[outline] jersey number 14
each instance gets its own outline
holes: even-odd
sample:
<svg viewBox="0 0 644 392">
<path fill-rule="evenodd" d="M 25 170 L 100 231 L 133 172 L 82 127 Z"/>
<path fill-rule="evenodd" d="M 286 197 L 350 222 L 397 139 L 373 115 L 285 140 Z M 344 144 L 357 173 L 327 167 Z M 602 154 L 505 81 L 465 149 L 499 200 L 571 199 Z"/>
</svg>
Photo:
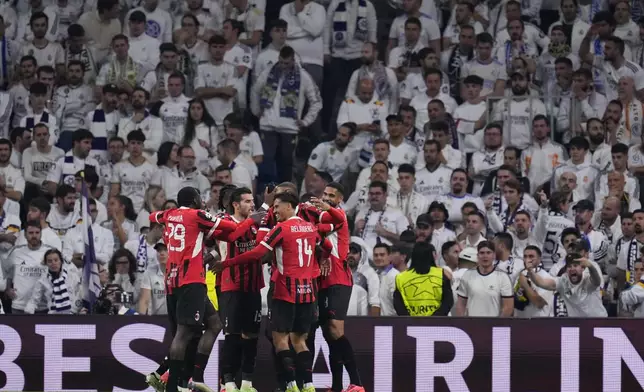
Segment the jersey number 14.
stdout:
<svg viewBox="0 0 644 392">
<path fill-rule="evenodd" d="M 311 246 L 306 238 L 302 239 L 297 239 L 296 241 L 298 248 L 298 258 L 300 267 L 304 267 L 304 260 L 306 257 L 306 267 L 310 267 L 311 260 L 313 253 L 312 247 Z"/>
</svg>

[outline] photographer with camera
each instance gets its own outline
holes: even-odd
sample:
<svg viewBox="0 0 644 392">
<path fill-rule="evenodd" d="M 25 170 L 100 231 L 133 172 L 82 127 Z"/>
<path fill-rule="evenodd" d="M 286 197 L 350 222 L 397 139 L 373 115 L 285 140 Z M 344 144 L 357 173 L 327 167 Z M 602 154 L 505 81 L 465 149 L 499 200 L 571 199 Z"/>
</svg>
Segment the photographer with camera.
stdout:
<svg viewBox="0 0 644 392">
<path fill-rule="evenodd" d="M 111 283 L 107 285 L 103 290 L 93 306 L 92 312 L 93 314 L 116 315 L 138 315 L 134 308 L 130 308 L 125 305 L 132 305 L 132 298 L 130 293 L 123 292 L 123 290 L 120 285 Z"/>
</svg>

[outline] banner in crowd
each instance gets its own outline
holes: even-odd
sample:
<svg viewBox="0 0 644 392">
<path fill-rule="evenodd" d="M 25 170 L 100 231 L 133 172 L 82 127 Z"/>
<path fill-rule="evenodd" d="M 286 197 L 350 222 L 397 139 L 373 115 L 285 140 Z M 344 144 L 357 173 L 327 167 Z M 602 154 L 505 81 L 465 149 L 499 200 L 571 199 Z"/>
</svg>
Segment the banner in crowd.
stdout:
<svg viewBox="0 0 644 392">
<path fill-rule="evenodd" d="M 363 382 L 368 391 L 381 392 L 404 391 L 428 392 L 439 391 L 507 392 L 514 391 L 535 392 L 644 391 L 644 339 L 642 320 L 618 319 L 532 319 L 378 318 L 347 319 L 346 332 L 352 343 Z M 166 353 L 170 340 L 164 317 L 122 316 L 0 316 L 0 391 L 141 391 L 146 389 L 144 376 L 155 369 Z M 275 375 L 268 341 L 261 336 L 254 384 L 259 391 L 270 391 L 274 386 Z M 331 386 L 331 378 L 328 369 L 328 349 L 318 329 L 313 382 L 320 388 Z M 219 344 L 216 344 L 206 371 L 206 382 L 217 388 Z"/>
</svg>

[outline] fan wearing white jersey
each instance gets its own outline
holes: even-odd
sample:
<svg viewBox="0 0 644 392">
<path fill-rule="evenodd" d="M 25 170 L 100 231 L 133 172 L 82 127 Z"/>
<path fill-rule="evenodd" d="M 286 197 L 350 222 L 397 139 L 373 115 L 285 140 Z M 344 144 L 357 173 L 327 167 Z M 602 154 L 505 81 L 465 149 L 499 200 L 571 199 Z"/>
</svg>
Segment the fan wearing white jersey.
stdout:
<svg viewBox="0 0 644 392">
<path fill-rule="evenodd" d="M 554 192 L 548 200 L 543 190 L 540 194 L 541 202 L 538 219 L 534 229 L 535 238 L 538 242 L 543 244 L 542 251 L 543 249 L 542 261 L 544 268 L 548 270 L 559 261 L 559 249 L 562 245 L 560 239 L 562 231 L 567 228 L 574 228 L 576 224 L 566 217 L 569 207 L 569 194 L 562 192 Z"/>
<path fill-rule="evenodd" d="M 157 166 L 149 162 L 142 154 L 143 148 L 146 138 L 141 130 L 133 130 L 127 136 L 127 148 L 129 155 L 128 159 L 120 162 L 115 165 L 111 181 L 110 197 L 114 197 L 120 194 L 128 197 L 132 201 L 135 211 L 139 211 L 143 206 L 145 191 L 148 187 L 153 176 L 158 169 Z"/>
<path fill-rule="evenodd" d="M 532 211 L 536 212 L 536 208 L 530 208 L 526 202 L 530 196 L 523 193 L 521 185 L 516 179 L 512 178 L 505 182 L 501 189 L 503 193 L 503 197 L 500 204 L 506 204 L 501 209 L 500 214 L 495 210 L 494 205 L 495 197 L 493 196 L 485 200 L 489 228 L 491 232 L 496 233 L 505 232 L 511 228 L 518 212 L 524 211 L 531 215 Z"/>
<path fill-rule="evenodd" d="M 483 144 L 478 150 L 474 151 L 469 162 L 468 171 L 474 184 L 472 193 L 475 195 L 480 195 L 485 182 L 488 176 L 503 165 L 505 148 L 503 145 L 503 135 L 502 124 L 496 123 L 491 123 L 487 125 L 482 133 L 483 137 Z"/>
<path fill-rule="evenodd" d="M 590 53 L 591 38 L 595 36 L 597 32 L 597 25 L 592 25 L 582 42 L 579 54 L 580 59 L 597 70 L 595 76 L 597 89 L 605 94 L 609 101 L 619 98 L 617 90 L 619 79 L 623 77 L 630 77 L 634 79 L 635 83 L 635 88 L 639 93 L 644 87 L 644 73 L 638 64 L 625 59 L 625 43 L 621 38 L 614 36 L 609 36 L 604 42 L 603 55 Z"/>
<path fill-rule="evenodd" d="M 324 171 L 330 174 L 334 181 L 340 181 L 346 170 L 356 163 L 357 159 L 358 151 L 348 146 L 356 133 L 357 127 L 355 123 L 346 123 L 339 127 L 334 140 L 318 144 L 312 151 L 307 164 L 307 168 L 305 176 L 307 189 L 309 188 L 309 184 L 317 171 Z"/>
<path fill-rule="evenodd" d="M 111 231 L 101 226 L 97 219 L 99 216 L 99 211 L 97 207 L 97 201 L 93 199 L 89 199 L 88 206 L 82 206 L 89 209 L 94 245 L 94 251 L 97 262 L 107 267 L 111 259 L 114 252 L 114 237 Z M 84 225 L 77 225 L 66 232 L 63 241 L 61 250 L 65 260 L 73 263 L 82 270 L 84 261 L 85 245 L 83 237 Z"/>
<path fill-rule="evenodd" d="M 179 23 L 175 23 L 175 31 L 176 43 L 179 49 L 187 53 L 194 68 L 196 70 L 199 65 L 209 61 L 209 54 L 208 43 L 201 39 L 205 30 L 208 29 L 208 25 L 199 21 L 199 17 L 204 14 L 196 16 L 191 13 L 187 13 L 181 17 Z M 211 19 L 209 15 L 203 19 Z"/>
<path fill-rule="evenodd" d="M 51 248 L 41 242 L 41 231 L 40 222 L 37 221 L 27 222 L 26 231 L 27 245 L 16 246 L 8 255 L 8 263 L 10 267 L 7 284 L 8 289 L 6 291 L 7 295 L 12 301 L 12 314 L 21 314 L 25 313 L 25 308 L 32 296 L 32 292 L 45 270 L 42 264 L 45 252 Z M 36 304 L 36 313 L 47 313 L 47 303 Z"/>
<path fill-rule="evenodd" d="M 386 181 L 388 185 L 390 193 L 399 189 L 399 185 L 397 181 L 397 169 L 389 160 L 390 148 L 389 141 L 383 138 L 374 140 L 373 145 L 373 154 L 369 161 L 369 165 L 360 171 L 356 184 L 356 189 L 367 187 L 371 179 L 373 165 L 377 162 L 382 162 L 386 164 L 388 176 L 384 181 Z M 361 160 L 360 154 L 356 150 L 358 166 L 367 162 L 364 153 Z"/>
<path fill-rule="evenodd" d="M 485 217 L 482 212 L 472 209 L 468 209 L 468 205 L 463 208 L 464 219 L 463 230 L 457 238 L 461 239 L 460 243 L 463 248 L 471 247 L 475 247 L 480 243 L 486 241 L 486 238 L 484 234 L 485 230 Z"/>
<path fill-rule="evenodd" d="M 139 314 L 158 315 L 163 315 L 167 314 L 165 283 L 165 274 L 166 264 L 168 257 L 168 251 L 166 245 L 159 243 L 154 246 L 157 256 L 158 264 L 152 266 L 146 270 L 142 277 L 139 298 L 137 306 L 137 310 Z"/>
<path fill-rule="evenodd" d="M 644 282 L 642 279 L 642 275 L 644 271 L 644 264 L 641 260 L 635 263 L 635 283 L 622 292 L 619 296 L 622 308 L 626 312 L 632 313 L 634 318 L 644 318 L 644 306 L 641 305 L 644 301 Z"/>
<path fill-rule="evenodd" d="M 136 87 L 132 94 L 132 104 L 133 112 L 132 117 L 120 119 L 118 127 L 118 136 L 124 140 L 127 140 L 127 136 L 131 131 L 139 129 L 143 132 L 146 138 L 143 150 L 144 156 L 151 162 L 156 162 L 156 153 L 162 143 L 163 133 L 158 131 L 163 128 L 163 124 L 160 118 L 153 115 L 146 109 L 149 101 L 150 95 L 146 90 L 140 87 Z"/>
<path fill-rule="evenodd" d="M 468 183 L 469 181 L 465 169 L 454 169 L 450 178 L 450 192 L 446 194 L 437 197 L 436 200 L 444 204 L 449 212 L 449 220 L 452 224 L 457 225 L 462 223 L 463 219 L 461 208 L 466 202 L 472 202 L 476 204 L 480 211 L 484 211 L 485 207 L 481 198 L 473 196 L 467 192 Z"/>
<path fill-rule="evenodd" d="M 586 155 L 590 146 L 587 139 L 582 136 L 576 136 L 571 139 L 570 144 L 570 159 L 555 169 L 553 177 L 553 189 L 558 190 L 558 179 L 565 173 L 574 173 L 577 177 L 577 185 L 576 192 L 579 199 L 594 199 L 595 184 L 600 174 L 598 170 L 591 163 L 586 161 Z"/>
<path fill-rule="evenodd" d="M 591 246 L 591 260 L 603 267 L 605 266 L 608 260 L 609 241 L 603 233 L 594 229 L 592 226 L 591 222 L 595 207 L 592 201 L 584 199 L 577 202 L 573 208 L 575 215 L 575 220 L 576 228 L 584 235 L 588 238 Z"/>
<path fill-rule="evenodd" d="M 510 279 L 506 273 L 495 269 L 495 245 L 489 241 L 483 241 L 477 245 L 477 268 L 466 271 L 463 275 L 457 290 L 458 298 L 453 314 L 458 317 L 468 316 L 473 317 L 511 317 L 514 309 L 514 296 Z"/>
<path fill-rule="evenodd" d="M 43 12 L 35 12 L 30 16 L 29 25 L 33 34 L 33 40 L 25 42 L 21 49 L 21 57 L 28 55 L 33 56 L 36 60 L 38 66 L 50 66 L 56 68 L 57 74 L 64 75 L 65 71 L 64 62 L 65 64 L 64 51 L 61 45 L 56 42 L 52 42 L 46 37 L 50 24 L 54 22 L 49 20 L 49 17 Z"/>
<path fill-rule="evenodd" d="M 414 96 L 410 102 L 409 105 L 415 108 L 417 113 L 416 124 L 417 129 L 423 129 L 425 124 L 429 121 L 429 111 L 428 106 L 431 101 L 436 99 L 441 101 L 444 105 L 447 113 L 452 114 L 458 105 L 454 99 L 449 95 L 442 92 L 441 89 L 443 75 L 439 69 L 428 69 L 424 75 L 424 79 L 426 90 L 424 93 Z"/>
<path fill-rule="evenodd" d="M 644 246 L 644 210 L 640 210 L 633 211 L 634 229 L 635 237 L 628 242 L 622 244 L 618 254 L 617 265 L 617 281 L 615 289 L 618 293 L 628 284 L 636 284 L 634 267 L 635 263 L 641 259 L 642 249 Z"/>
<path fill-rule="evenodd" d="M 73 187 L 65 184 L 59 186 L 56 191 L 55 198 L 56 203 L 52 205 L 52 207 L 48 215 L 46 220 L 49 225 L 58 235 L 61 241 L 67 231 L 77 225 L 81 220 L 81 216 L 74 211 L 77 196 L 76 191 Z"/>
<path fill-rule="evenodd" d="M 411 227 L 420 215 L 424 214 L 428 209 L 430 202 L 425 196 L 418 192 L 414 191 L 415 176 L 416 172 L 413 165 L 407 163 L 401 165 L 398 169 L 398 181 L 400 188 L 392 197 L 388 197 L 387 204 L 392 207 L 399 209 L 408 220 Z"/>
<path fill-rule="evenodd" d="M 76 129 L 83 128 L 89 128 L 90 124 L 85 124 L 87 114 L 96 108 L 96 104 L 94 101 L 94 92 L 91 86 L 84 83 L 84 67 L 81 61 L 77 60 L 70 60 L 67 65 L 67 70 L 66 77 L 69 84 L 57 88 L 53 97 L 55 117 L 60 120 L 60 140 L 59 145 L 62 148 L 71 148 L 71 135 Z"/>
<path fill-rule="evenodd" d="M 565 273 L 562 275 L 553 279 L 550 277 L 544 277 L 537 274 L 534 268 L 528 268 L 528 277 L 539 287 L 548 290 L 556 292 L 561 298 L 566 307 L 568 316 L 573 317 L 607 317 L 607 313 L 602 301 L 600 288 L 602 283 L 601 271 L 591 261 L 586 258 L 581 258 L 579 253 L 571 253 L 566 256 Z M 587 275 L 585 271 L 589 272 Z"/>
<path fill-rule="evenodd" d="M 450 178 L 452 174 L 452 170 L 448 168 L 440 162 L 439 158 L 440 154 L 440 145 L 438 141 L 434 140 L 426 140 L 424 148 L 424 154 L 425 166 L 416 172 L 415 190 L 426 197 L 429 203 L 433 202 L 439 196 L 449 192 L 450 186 Z"/>
<path fill-rule="evenodd" d="M 463 80 L 469 76 L 478 76 L 484 81 L 479 95 L 483 98 L 489 96 L 503 96 L 505 89 L 507 79 L 508 79 L 506 67 L 493 56 L 494 38 L 488 33 L 482 33 L 476 36 L 476 57 L 462 66 L 461 75 Z M 463 82 L 461 86 L 466 86 Z"/>
<path fill-rule="evenodd" d="M 486 122 L 487 105 L 486 101 L 480 97 L 484 80 L 476 75 L 469 75 L 462 80 L 462 94 L 466 101 L 457 108 L 454 113 L 458 135 L 458 144 L 462 152 L 466 154 L 471 154 L 480 150 L 483 146 L 484 133 L 482 130 Z"/>
<path fill-rule="evenodd" d="M 546 115 L 546 107 L 540 99 L 529 97 L 529 75 L 524 75 L 523 72 L 516 71 L 511 75 L 512 87 L 512 96 L 501 101 L 495 106 L 492 117 L 494 121 L 503 121 L 504 126 L 503 135 L 503 140 L 505 145 L 513 145 L 522 150 L 528 148 L 531 142 L 531 125 L 534 118 L 539 114 Z"/>
<path fill-rule="evenodd" d="M 389 245 L 383 243 L 379 243 L 373 249 L 373 260 L 374 268 L 378 274 L 380 282 L 379 294 L 380 302 L 380 316 L 397 316 L 396 312 L 394 308 L 393 297 L 395 290 L 395 278 L 400 272 L 394 266 L 392 262 L 391 249 Z"/>
<path fill-rule="evenodd" d="M 150 93 L 150 102 L 155 103 L 169 96 L 172 96 L 168 90 L 169 78 L 173 74 L 178 73 L 184 76 L 181 92 L 173 94 L 175 97 L 180 95 L 184 92 L 183 88 L 187 86 L 192 86 L 192 80 L 188 80 L 188 74 L 192 77 L 194 76 L 191 71 L 192 64 L 183 57 L 176 46 L 172 43 L 164 43 L 159 46 L 160 56 L 160 62 L 154 69 L 146 73 L 141 86 Z M 191 92 L 192 88 L 186 90 Z M 188 57 L 187 52 L 184 56 Z"/>
<path fill-rule="evenodd" d="M 639 199 L 640 194 L 639 187 L 639 183 L 635 177 L 629 172 L 628 155 L 629 150 L 627 145 L 620 143 L 611 146 L 611 152 L 613 172 L 621 174 L 623 178 L 622 190 L 632 198 Z M 595 200 L 602 200 L 611 193 L 608 178 L 610 173 L 603 173 L 598 180 L 595 196 Z M 629 209 L 632 211 L 635 209 Z"/>
<path fill-rule="evenodd" d="M 514 285 L 515 299 L 515 317 L 521 318 L 550 317 L 553 298 L 553 292 L 543 289 L 535 285 L 533 281 L 528 276 L 528 269 L 533 269 L 535 274 L 545 279 L 551 278 L 543 268 L 541 262 L 541 258 L 542 252 L 538 246 L 531 245 L 526 247 L 522 254 L 526 269 L 520 272 L 518 276 L 518 282 Z"/>
<path fill-rule="evenodd" d="M 496 248 L 495 252 L 496 256 L 495 267 L 498 271 L 506 272 L 510 278 L 513 287 L 517 284 L 520 274 L 525 268 L 524 261 L 520 258 L 514 257 L 512 253 L 514 246 L 513 238 L 510 233 L 504 232 L 500 232 L 495 235 L 493 241 Z"/>
<path fill-rule="evenodd" d="M 534 246 L 542 249 L 542 243 L 537 240 L 532 229 L 532 223 L 534 220 L 531 214 L 526 211 L 520 211 L 516 213 L 513 225 L 507 231 L 512 235 L 514 244 L 513 249 L 513 256 L 518 257 L 522 257 L 525 249 L 529 246 Z M 541 252 L 539 257 L 541 261 Z"/>
<path fill-rule="evenodd" d="M 46 220 L 52 206 L 46 198 L 42 197 L 38 197 L 31 200 L 29 203 L 26 219 L 28 221 L 35 220 L 41 222 L 41 239 L 43 243 L 55 249 L 62 250 L 62 243 L 56 232 L 50 228 Z M 24 229 L 18 233 L 15 243 L 16 246 L 21 245 L 27 245 L 26 233 Z"/>
<path fill-rule="evenodd" d="M 160 118 L 163 124 L 163 140 L 178 143 L 183 142 L 184 132 L 184 126 L 187 120 L 189 112 L 190 99 L 183 94 L 185 86 L 185 76 L 178 72 L 173 72 L 167 79 L 167 96 L 160 101 L 151 109 L 150 113 L 154 116 Z"/>
<path fill-rule="evenodd" d="M 532 123 L 532 144 L 521 153 L 521 160 L 522 174 L 529 179 L 531 192 L 535 192 L 539 187 L 551 181 L 553 170 L 563 162 L 566 156 L 566 151 L 564 147 L 550 139 L 551 130 L 548 119 L 544 114 L 533 117 Z"/>
</svg>

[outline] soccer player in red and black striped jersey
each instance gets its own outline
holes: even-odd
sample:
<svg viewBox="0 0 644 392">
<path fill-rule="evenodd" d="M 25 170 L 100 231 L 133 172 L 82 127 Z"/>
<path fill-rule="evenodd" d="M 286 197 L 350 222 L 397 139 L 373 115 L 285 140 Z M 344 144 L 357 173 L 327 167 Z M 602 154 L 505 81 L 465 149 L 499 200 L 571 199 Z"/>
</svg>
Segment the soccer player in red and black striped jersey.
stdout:
<svg viewBox="0 0 644 392">
<path fill-rule="evenodd" d="M 274 213 L 278 223 L 253 250 L 222 262 L 221 267 L 225 268 L 234 265 L 249 263 L 260 263 L 261 257 L 270 251 L 274 252 L 277 272 L 270 313 L 271 326 L 274 346 L 283 368 L 284 378 L 287 383 L 286 392 L 299 392 L 295 376 L 303 381 L 303 392 L 315 392 L 312 379 L 313 356 L 306 344 L 306 337 L 316 319 L 317 309 L 316 301 L 317 291 L 317 279 L 321 273 L 314 249 L 320 238 L 316 225 L 306 221 L 296 215 L 298 200 L 294 194 L 282 193 L 275 196 L 273 204 Z M 329 241 L 325 240 L 322 245 L 327 257 L 332 248 Z M 294 358 L 289 346 L 289 337 L 296 353 Z"/>
<path fill-rule="evenodd" d="M 191 374 L 196 382 L 203 382 L 203 372 L 213 345 L 221 329 L 221 324 L 212 304 L 208 299 L 205 281 L 205 272 L 203 260 L 204 236 L 223 235 L 233 232 L 239 226 L 234 222 L 224 221 L 201 209 L 201 197 L 198 190 L 187 186 L 179 191 L 177 200 L 180 207 L 150 214 L 150 221 L 165 225 L 164 241 L 168 249 L 168 260 L 166 266 L 166 276 L 167 306 L 173 337 L 169 352 L 169 375 L 166 392 L 177 392 L 178 388 L 187 388 L 192 369 L 183 371 L 187 345 L 195 335 L 201 333 L 202 325 L 207 327 L 200 339 L 195 358 L 195 368 L 202 371 Z"/>
<path fill-rule="evenodd" d="M 238 390 L 235 381 L 237 373 L 241 369 L 241 377 L 242 383 L 240 392 L 252 392 L 252 381 L 257 351 L 257 339 L 261 323 L 261 310 L 262 304 L 260 290 L 264 287 L 262 264 L 258 262 L 249 264 L 235 265 L 226 268 L 218 274 L 220 293 L 218 298 L 220 315 L 224 326 L 225 339 L 222 351 L 222 373 L 223 383 L 228 390 Z M 219 251 L 223 261 L 254 249 L 256 245 L 257 226 L 253 225 L 237 238 L 219 242 Z M 253 192 L 247 188 L 238 188 L 232 191 L 231 200 L 233 214 L 224 219 L 240 222 L 248 218 L 254 209 Z"/>
<path fill-rule="evenodd" d="M 352 272 L 347 262 L 347 256 L 349 251 L 350 235 L 347 219 L 343 210 L 338 207 L 342 202 L 344 197 L 344 188 L 340 183 L 330 182 L 324 190 L 322 200 L 312 199 L 312 203 L 321 211 L 321 220 L 325 220 L 325 214 L 330 214 L 335 222 L 339 220 L 343 223 L 338 225 L 319 223 L 318 230 L 322 233 L 326 233 L 326 237 L 331 243 L 333 247 L 330 256 L 330 267 L 327 275 L 321 277 L 319 296 L 319 324 L 323 330 L 330 352 L 329 356 L 332 379 L 331 392 L 341 392 L 343 387 L 343 366 L 347 369 L 350 379 L 350 384 L 346 392 L 364 392 L 357 368 L 352 347 L 349 341 L 344 334 L 344 320 L 347 313 L 353 285 Z"/>
</svg>

